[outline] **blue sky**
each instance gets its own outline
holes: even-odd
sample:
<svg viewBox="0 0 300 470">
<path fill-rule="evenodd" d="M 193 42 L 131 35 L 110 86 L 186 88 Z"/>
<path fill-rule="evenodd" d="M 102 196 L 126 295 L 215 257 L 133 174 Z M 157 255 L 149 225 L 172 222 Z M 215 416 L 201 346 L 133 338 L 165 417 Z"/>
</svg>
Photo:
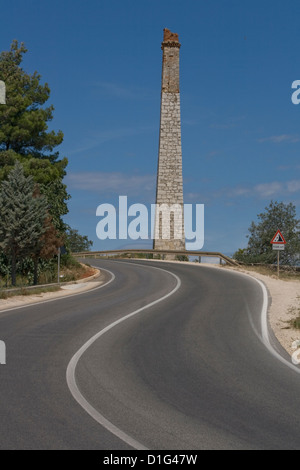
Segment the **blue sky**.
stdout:
<svg viewBox="0 0 300 470">
<path fill-rule="evenodd" d="M 39 0 L 11 0 L 2 4 L 0 39 L 2 50 L 8 50 L 13 39 L 24 41 L 28 49 L 23 65 L 27 72 L 38 71 L 51 88 L 50 102 L 56 108 L 50 128 L 64 131 L 64 140 L 59 153 L 69 159 L 66 181 L 71 197 L 66 222 L 94 241 L 94 249 L 106 249 L 124 246 L 124 241 L 99 241 L 96 236 L 96 207 L 102 203 L 116 203 L 119 195 L 128 195 L 130 203 L 137 202 L 150 204 L 155 202 L 155 177 L 157 166 L 160 107 L 161 67 L 161 44 L 164 27 L 178 33 L 182 46 L 180 50 L 182 141 L 185 203 L 205 203 L 205 250 L 231 253 L 247 244 L 246 233 L 251 222 L 273 200 L 292 202 L 298 207 L 300 202 L 300 107 L 291 103 L 292 82 L 300 78 L 299 51 L 300 0 L 249 0 L 121 0 L 52 0 L 48 2 Z"/>
</svg>

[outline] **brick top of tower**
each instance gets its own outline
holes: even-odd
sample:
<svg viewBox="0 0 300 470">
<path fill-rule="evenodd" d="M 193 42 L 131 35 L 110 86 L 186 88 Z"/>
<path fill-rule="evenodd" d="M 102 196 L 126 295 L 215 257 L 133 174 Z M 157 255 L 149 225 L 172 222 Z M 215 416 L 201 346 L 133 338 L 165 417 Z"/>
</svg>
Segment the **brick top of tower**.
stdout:
<svg viewBox="0 0 300 470">
<path fill-rule="evenodd" d="M 162 31 L 164 31 L 164 36 L 162 44 L 162 50 L 165 46 L 172 47 L 176 47 L 180 48 L 181 44 L 179 42 L 178 35 L 177 33 L 173 33 L 168 29 L 166 28 Z"/>
</svg>

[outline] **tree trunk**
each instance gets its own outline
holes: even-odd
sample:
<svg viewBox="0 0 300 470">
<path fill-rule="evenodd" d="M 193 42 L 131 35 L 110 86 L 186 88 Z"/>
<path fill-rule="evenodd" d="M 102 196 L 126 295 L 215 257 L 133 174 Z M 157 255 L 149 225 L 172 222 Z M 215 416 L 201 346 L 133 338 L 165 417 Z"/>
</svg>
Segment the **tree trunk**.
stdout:
<svg viewBox="0 0 300 470">
<path fill-rule="evenodd" d="M 12 286 L 16 286 L 16 254 L 15 249 L 12 249 L 11 269 L 11 274 Z"/>
<path fill-rule="evenodd" d="M 38 284 L 38 258 L 34 258 L 34 275 L 33 284 L 36 285 Z"/>
</svg>

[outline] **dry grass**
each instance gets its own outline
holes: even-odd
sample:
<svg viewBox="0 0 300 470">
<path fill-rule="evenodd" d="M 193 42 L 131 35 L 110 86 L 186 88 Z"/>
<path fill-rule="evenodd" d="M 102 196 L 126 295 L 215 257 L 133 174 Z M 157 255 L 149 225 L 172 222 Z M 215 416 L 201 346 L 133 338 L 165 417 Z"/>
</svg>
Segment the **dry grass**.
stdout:
<svg viewBox="0 0 300 470">
<path fill-rule="evenodd" d="M 63 282 L 77 281 L 78 280 L 87 278 L 93 275 L 98 271 L 90 266 L 78 263 L 78 265 L 73 266 L 69 267 L 65 267 L 61 269 L 61 273 L 60 280 Z"/>
<path fill-rule="evenodd" d="M 76 281 L 90 277 L 97 273 L 97 270 L 89 265 L 80 264 L 75 260 L 70 262 L 67 266 L 62 267 L 60 273 L 61 273 L 60 280 L 62 282 L 69 282 Z M 0 291 L 0 299 L 6 299 L 10 297 L 24 295 L 37 295 L 42 293 L 53 292 L 60 290 L 60 287 L 57 285 L 41 287 L 38 286 L 29 288 L 25 286 L 19 288 L 15 290 L 9 291 L 5 289 L 3 284 L 4 291 Z M 54 278 L 53 275 L 45 278 L 42 273 L 39 280 L 40 284 L 45 283 L 45 284 L 57 282 L 57 274 Z M 17 283 L 23 282 L 25 285 L 26 280 L 22 279 L 22 280 Z"/>
<path fill-rule="evenodd" d="M 10 292 L 8 291 L 0 291 L 0 299 L 5 299 L 17 296 L 39 295 L 40 294 L 48 292 L 55 292 L 60 290 L 60 286 L 50 286 L 46 287 L 38 287 L 31 289 L 21 288 Z"/>
<path fill-rule="evenodd" d="M 295 329 L 300 329 L 300 317 L 299 315 L 296 319 L 292 320 L 291 321 L 291 326 Z"/>
<path fill-rule="evenodd" d="M 289 326 L 292 328 L 296 329 L 300 329 L 300 296 L 297 296 L 297 305 L 295 305 L 289 308 L 288 312 L 293 318 L 289 322 Z"/>
<path fill-rule="evenodd" d="M 244 265 L 243 267 L 248 271 L 256 272 L 268 276 L 277 278 L 277 266 L 272 267 L 265 265 L 267 266 L 261 265 Z M 283 280 L 299 280 L 300 282 L 300 272 L 292 269 L 281 268 L 280 271 L 279 277 Z"/>
</svg>

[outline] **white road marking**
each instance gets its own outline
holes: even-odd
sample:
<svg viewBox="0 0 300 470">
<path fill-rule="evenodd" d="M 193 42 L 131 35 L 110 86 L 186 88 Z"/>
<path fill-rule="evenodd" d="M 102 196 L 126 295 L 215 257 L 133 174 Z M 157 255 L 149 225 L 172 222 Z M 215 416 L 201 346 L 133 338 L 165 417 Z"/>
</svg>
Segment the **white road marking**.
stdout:
<svg viewBox="0 0 300 470">
<path fill-rule="evenodd" d="M 270 340 L 268 322 L 268 293 L 266 288 L 263 282 L 253 277 L 257 281 L 261 287 L 263 292 L 263 303 L 261 315 L 261 320 L 262 340 L 264 344 L 271 354 L 288 367 L 299 374 L 300 373 L 300 369 L 290 362 L 278 353 L 272 345 Z"/>
<path fill-rule="evenodd" d="M 181 281 L 179 277 L 173 273 L 164 269 L 151 266 L 148 266 L 152 269 L 155 269 L 163 271 L 173 276 L 176 280 L 176 286 L 171 292 L 135 311 L 128 314 L 107 326 L 92 337 L 75 353 L 68 365 L 66 375 L 67 383 L 71 393 L 74 398 L 85 411 L 95 420 L 106 429 L 133 448 L 139 450 L 149 450 L 145 446 L 121 430 L 108 420 L 87 401 L 81 393 L 78 388 L 75 377 L 76 367 L 81 357 L 84 353 L 93 343 L 107 332 L 112 329 L 117 325 L 155 305 L 161 302 L 174 294 L 181 287 Z M 142 267 L 146 265 L 138 265 Z"/>
<path fill-rule="evenodd" d="M 101 267 L 102 270 L 107 272 L 112 276 L 110 280 L 106 282 L 106 283 L 99 286 L 86 291 L 69 294 L 68 296 L 56 297 L 51 299 L 40 301 L 30 303 L 26 303 L 26 304 L 14 307 L 11 307 L 7 309 L 0 310 L 0 316 L 2 315 L 1 314 L 9 311 L 16 310 L 32 306 L 35 306 L 50 302 L 62 300 L 79 295 L 83 295 L 102 288 L 114 281 L 115 277 L 115 275 L 110 271 L 106 269 L 102 268 Z"/>
<path fill-rule="evenodd" d="M 278 352 L 276 350 L 273 346 L 270 340 L 268 320 L 268 292 L 264 283 L 260 280 L 251 275 L 246 273 L 242 273 L 234 271 L 230 271 L 235 274 L 249 277 L 257 282 L 260 286 L 262 290 L 263 294 L 263 303 L 261 313 L 260 315 L 261 319 L 261 335 L 257 333 L 255 326 L 253 324 L 252 320 L 250 320 L 251 325 L 254 331 L 265 346 L 268 350 L 275 358 L 298 374 L 300 373 L 300 369 L 286 359 Z"/>
</svg>

